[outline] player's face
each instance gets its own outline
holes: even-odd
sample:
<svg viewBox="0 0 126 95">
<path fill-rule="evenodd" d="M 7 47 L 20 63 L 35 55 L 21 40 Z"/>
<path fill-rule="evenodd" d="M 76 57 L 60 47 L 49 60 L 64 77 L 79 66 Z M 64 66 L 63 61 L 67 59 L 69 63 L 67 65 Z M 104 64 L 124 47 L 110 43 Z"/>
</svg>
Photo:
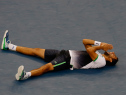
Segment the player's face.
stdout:
<svg viewBox="0 0 126 95">
<path fill-rule="evenodd" d="M 117 57 L 114 52 L 108 52 L 109 56 L 113 59 L 117 59 Z"/>
<path fill-rule="evenodd" d="M 117 59 L 117 57 L 114 52 L 105 52 L 104 54 L 112 58 L 113 59 Z"/>
</svg>

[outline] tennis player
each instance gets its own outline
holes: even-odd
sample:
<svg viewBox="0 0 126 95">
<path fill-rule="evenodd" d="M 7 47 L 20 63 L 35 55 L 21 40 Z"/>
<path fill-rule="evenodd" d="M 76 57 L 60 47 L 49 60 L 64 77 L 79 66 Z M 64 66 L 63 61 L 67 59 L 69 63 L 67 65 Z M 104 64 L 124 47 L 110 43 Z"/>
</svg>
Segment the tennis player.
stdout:
<svg viewBox="0 0 126 95">
<path fill-rule="evenodd" d="M 17 73 L 15 76 L 16 78 L 16 80 L 22 80 L 27 79 L 34 76 L 39 76 L 47 72 L 52 71 L 56 71 L 68 69 L 72 70 L 77 69 L 86 69 L 97 68 L 101 68 L 107 65 L 112 66 L 113 66 L 118 62 L 118 58 L 115 54 L 114 52 L 107 52 L 108 50 L 112 50 L 113 48 L 114 47 L 110 44 L 102 42 L 89 39 L 83 39 L 83 43 L 85 47 L 86 50 L 85 51 L 69 50 L 63 50 L 47 49 L 35 48 L 31 48 L 19 46 L 12 44 L 10 40 L 9 39 L 9 34 L 8 30 L 6 30 L 4 35 L 1 47 L 2 50 L 9 50 L 14 51 L 25 54 L 26 55 L 37 56 L 43 59 L 48 63 L 44 65 L 39 68 L 32 70 L 28 72 L 25 72 L 24 67 L 23 65 L 19 66 Z M 97 50 L 102 50 L 106 52 L 103 54 L 102 54 Z"/>
</svg>

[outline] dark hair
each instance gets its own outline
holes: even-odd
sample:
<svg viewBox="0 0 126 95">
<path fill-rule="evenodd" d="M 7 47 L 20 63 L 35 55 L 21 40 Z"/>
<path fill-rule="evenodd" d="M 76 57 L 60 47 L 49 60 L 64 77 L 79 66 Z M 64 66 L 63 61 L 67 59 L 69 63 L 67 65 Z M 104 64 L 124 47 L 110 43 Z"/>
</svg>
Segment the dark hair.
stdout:
<svg viewBox="0 0 126 95">
<path fill-rule="evenodd" d="M 112 59 L 112 62 L 108 61 L 106 61 L 106 65 L 108 66 L 112 66 L 116 65 L 117 61 L 118 63 L 118 58 L 116 59 Z"/>
</svg>

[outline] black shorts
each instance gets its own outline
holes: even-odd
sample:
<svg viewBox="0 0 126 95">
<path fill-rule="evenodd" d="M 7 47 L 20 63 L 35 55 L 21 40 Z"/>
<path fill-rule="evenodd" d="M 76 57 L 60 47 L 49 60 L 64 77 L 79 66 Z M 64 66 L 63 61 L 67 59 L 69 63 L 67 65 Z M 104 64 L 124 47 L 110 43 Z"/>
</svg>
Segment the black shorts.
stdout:
<svg viewBox="0 0 126 95">
<path fill-rule="evenodd" d="M 45 52 L 45 61 L 52 63 L 54 65 L 53 68 L 54 66 L 54 71 L 65 70 L 65 69 L 69 69 L 73 66 L 70 65 L 70 60 L 71 58 L 68 50 L 60 50 L 62 51 L 51 49 L 46 49 Z"/>
</svg>

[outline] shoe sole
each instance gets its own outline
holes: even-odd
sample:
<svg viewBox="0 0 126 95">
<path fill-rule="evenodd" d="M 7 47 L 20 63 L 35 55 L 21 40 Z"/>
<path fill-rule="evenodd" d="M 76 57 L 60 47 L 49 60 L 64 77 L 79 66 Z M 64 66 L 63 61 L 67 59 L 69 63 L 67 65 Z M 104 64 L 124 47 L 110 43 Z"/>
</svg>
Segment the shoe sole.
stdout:
<svg viewBox="0 0 126 95">
<path fill-rule="evenodd" d="M 22 74 L 24 70 L 24 66 L 22 64 L 18 69 L 18 73 L 16 75 L 15 74 L 16 80 L 20 80 Z"/>
<path fill-rule="evenodd" d="M 4 34 L 2 42 L 1 49 L 4 49 L 5 38 L 8 31 L 7 29 Z"/>
</svg>

